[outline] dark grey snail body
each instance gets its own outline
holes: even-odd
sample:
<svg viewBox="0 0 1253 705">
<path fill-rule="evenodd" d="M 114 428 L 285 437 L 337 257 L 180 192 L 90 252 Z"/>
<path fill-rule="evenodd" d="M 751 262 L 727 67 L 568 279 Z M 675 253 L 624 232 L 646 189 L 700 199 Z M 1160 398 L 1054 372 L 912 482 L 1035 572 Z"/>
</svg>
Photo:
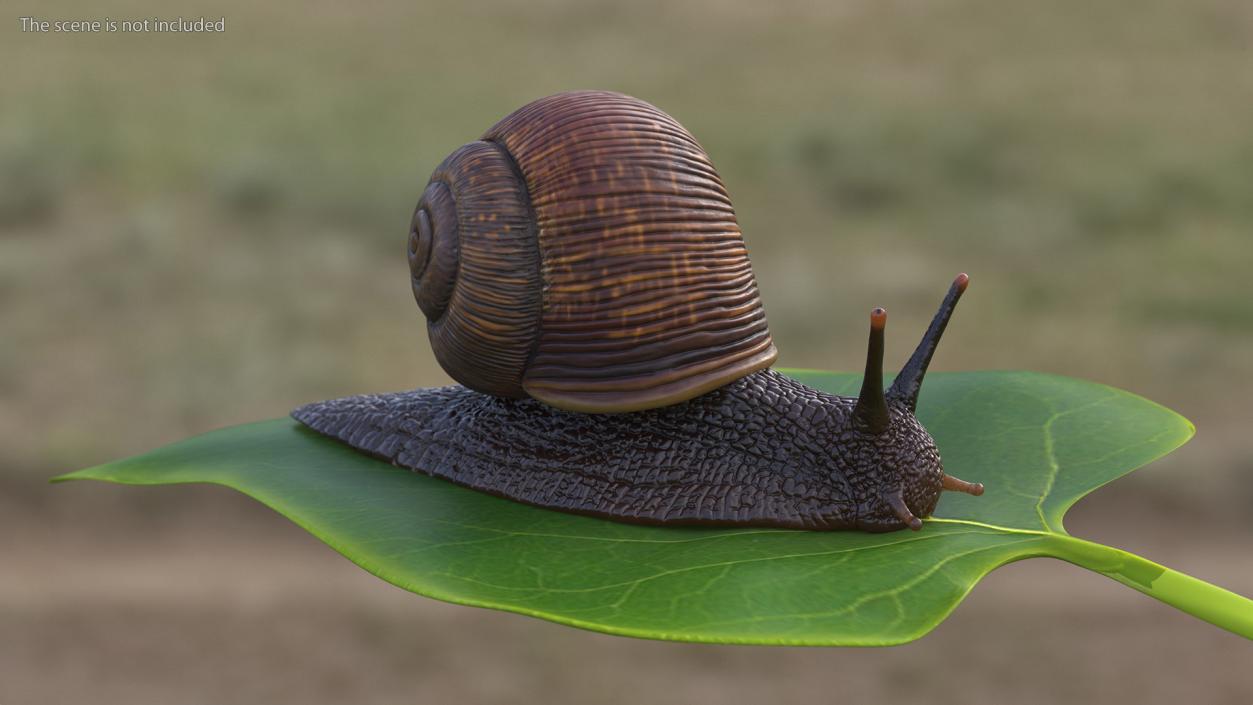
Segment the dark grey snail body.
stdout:
<svg viewBox="0 0 1253 705">
<path fill-rule="evenodd" d="M 465 146 L 442 164 L 415 211 L 409 251 L 415 295 L 427 316 L 437 360 L 464 385 L 317 402 L 292 413 L 312 429 L 394 464 L 528 504 L 630 522 L 878 531 L 921 527 L 944 489 L 980 494 L 983 488 L 945 475 L 934 442 L 913 415 L 925 370 L 968 279 L 959 275 L 921 343 L 886 395 L 882 383 L 884 311 L 873 311 L 865 380 L 858 399 L 826 394 L 768 369 L 776 356 L 736 224 L 720 180 L 689 134 L 653 106 L 618 94 L 579 92 L 539 100 L 502 120 L 483 141 Z"/>
<path fill-rule="evenodd" d="M 533 400 L 509 400 L 478 393 L 459 386 L 314 404 L 296 411 L 296 417 L 313 428 L 389 462 L 477 489 L 543 507 L 642 523 L 750 525 L 813 529 L 895 530 L 905 525 L 884 498 L 898 492 L 915 515 L 927 516 L 938 500 L 943 471 L 933 442 L 901 404 L 894 410 L 892 432 L 876 436 L 863 433 L 851 421 L 855 400 L 824 394 L 768 369 L 750 375 L 710 393 L 676 405 L 625 414 L 597 415 L 558 410 Z"/>
</svg>

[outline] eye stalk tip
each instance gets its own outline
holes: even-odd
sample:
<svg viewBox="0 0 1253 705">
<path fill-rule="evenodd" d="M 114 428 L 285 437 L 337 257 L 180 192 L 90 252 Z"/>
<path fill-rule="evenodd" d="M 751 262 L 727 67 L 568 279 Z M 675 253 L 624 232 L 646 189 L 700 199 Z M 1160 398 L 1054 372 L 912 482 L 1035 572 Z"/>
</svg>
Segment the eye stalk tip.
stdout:
<svg viewBox="0 0 1253 705">
<path fill-rule="evenodd" d="M 933 355 L 953 313 L 956 305 L 969 283 L 969 276 L 962 272 L 954 280 L 925 334 L 907 363 L 893 382 L 886 395 L 905 401 L 911 411 L 916 409 L 918 398 L 924 377 Z"/>
<path fill-rule="evenodd" d="M 868 342 L 866 367 L 861 390 L 853 414 L 860 428 L 876 436 L 886 430 L 890 424 L 890 415 L 884 394 L 883 383 L 884 327 L 886 323 L 886 311 L 882 308 L 876 308 L 871 313 L 871 328 Z"/>
</svg>

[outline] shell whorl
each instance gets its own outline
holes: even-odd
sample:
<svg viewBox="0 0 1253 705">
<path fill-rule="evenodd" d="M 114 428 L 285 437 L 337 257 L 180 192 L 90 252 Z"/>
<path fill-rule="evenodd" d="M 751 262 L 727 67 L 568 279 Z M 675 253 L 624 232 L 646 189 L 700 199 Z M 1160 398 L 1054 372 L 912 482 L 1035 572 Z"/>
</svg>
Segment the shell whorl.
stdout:
<svg viewBox="0 0 1253 705">
<path fill-rule="evenodd" d="M 724 186 L 702 148 L 680 124 L 648 103 L 615 92 L 583 91 L 555 95 L 534 102 L 505 117 L 479 140 L 455 151 L 436 170 L 415 211 L 410 234 L 409 258 L 415 297 L 426 316 L 435 358 L 454 379 L 475 390 L 506 397 L 529 396 L 562 409 L 589 412 L 625 412 L 679 403 L 770 365 L 776 357 L 742 236 Z"/>
<path fill-rule="evenodd" d="M 525 397 L 521 379 L 537 335 L 542 286 L 533 220 L 524 187 L 509 157 L 495 144 L 482 141 L 468 144 L 452 153 L 436 170 L 415 211 L 410 237 L 409 260 L 414 296 L 428 320 L 428 334 L 437 359 L 450 376 L 474 390 L 505 397 Z"/>
</svg>

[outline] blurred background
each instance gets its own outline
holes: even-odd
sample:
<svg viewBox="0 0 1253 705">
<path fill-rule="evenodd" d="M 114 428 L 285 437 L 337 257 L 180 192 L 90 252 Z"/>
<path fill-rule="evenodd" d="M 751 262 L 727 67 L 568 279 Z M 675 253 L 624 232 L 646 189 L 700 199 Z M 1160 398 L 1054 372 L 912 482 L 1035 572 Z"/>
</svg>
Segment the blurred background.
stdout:
<svg viewBox="0 0 1253 705">
<path fill-rule="evenodd" d="M 719 647 L 632 641 L 414 597 L 373 578 L 264 507 L 220 487 L 123 488 L 96 484 L 47 485 L 46 478 L 221 427 L 280 415 L 313 399 L 443 384 L 409 290 L 403 249 L 412 207 L 436 163 L 516 107 L 557 90 L 598 87 L 636 94 L 672 114 L 704 143 L 735 201 L 783 366 L 861 369 L 866 310 L 881 304 L 893 313 L 889 366 L 902 364 L 954 273 L 968 270 L 974 282 L 936 360 L 936 369 L 1026 368 L 1082 377 L 1134 391 L 1182 412 L 1200 429 L 1189 446 L 1086 499 L 1069 514 L 1068 529 L 1253 596 L 1253 411 L 1253 5 L 1238 0 L 1055 2 L 808 0 L 770 2 L 505 0 L 477 3 L 160 3 L 119 1 L 7 4 L 0 50 L 0 376 L 0 703 L 121 703 L 646 702 L 918 699 L 941 703 L 1099 701 L 1250 703 L 1250 643 L 1060 561 L 1028 561 L 997 570 L 932 634 L 909 646 L 876 650 Z M 226 18 L 224 34 L 23 34 L 18 17 L 54 19 Z"/>
</svg>

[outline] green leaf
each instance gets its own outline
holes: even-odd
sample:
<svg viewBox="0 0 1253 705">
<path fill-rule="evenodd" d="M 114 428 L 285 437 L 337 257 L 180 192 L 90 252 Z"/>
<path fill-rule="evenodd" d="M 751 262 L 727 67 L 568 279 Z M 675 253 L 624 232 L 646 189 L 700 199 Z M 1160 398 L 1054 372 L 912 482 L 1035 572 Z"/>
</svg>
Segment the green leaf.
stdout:
<svg viewBox="0 0 1253 705">
<path fill-rule="evenodd" d="M 1129 393 L 1075 379 L 1021 372 L 930 374 L 918 414 L 937 441 L 948 471 L 987 486 L 981 498 L 947 492 L 921 531 L 878 534 L 741 529 L 662 528 L 630 525 L 543 510 L 482 494 L 373 460 L 284 418 L 209 433 L 136 457 L 73 473 L 58 479 L 96 479 L 130 484 L 215 483 L 235 488 L 274 508 L 368 571 L 407 590 L 445 601 L 512 611 L 598 631 L 646 638 L 751 644 L 888 645 L 917 639 L 940 623 L 984 575 L 1002 564 L 1039 555 L 1061 558 L 1106 575 L 1235 632 L 1253 638 L 1253 602 L 1121 551 L 1067 536 L 1061 525 L 1065 510 L 1090 491 L 1178 447 L 1193 434 L 1191 423 L 1169 410 Z M 816 387 L 848 395 L 855 392 L 861 376 L 792 370 L 791 374 Z"/>
</svg>

